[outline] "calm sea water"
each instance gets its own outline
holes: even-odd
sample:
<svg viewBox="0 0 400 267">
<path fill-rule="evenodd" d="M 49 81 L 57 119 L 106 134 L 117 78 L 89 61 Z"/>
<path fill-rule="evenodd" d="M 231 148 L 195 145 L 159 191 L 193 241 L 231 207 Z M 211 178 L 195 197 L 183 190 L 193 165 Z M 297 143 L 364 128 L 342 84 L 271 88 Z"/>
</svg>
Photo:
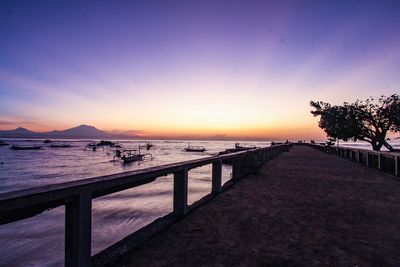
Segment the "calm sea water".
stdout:
<svg viewBox="0 0 400 267">
<path fill-rule="evenodd" d="M 211 141 L 194 141 L 189 144 L 207 147 L 207 151 L 203 153 L 189 153 L 182 150 L 188 145 L 187 141 L 152 141 L 154 148 L 148 151 L 142 149 L 143 153 L 151 152 L 154 159 L 122 165 L 120 161 L 112 161 L 113 157 L 100 148 L 95 151 L 83 149 L 90 142 L 81 140 L 68 141 L 73 146 L 69 148 L 51 148 L 40 140 L 23 141 L 19 140 L 5 140 L 8 144 L 32 145 L 37 144 L 45 147 L 40 150 L 15 151 L 5 147 L 0 147 L 0 193 L 40 186 L 88 178 L 138 169 L 170 163 L 212 156 L 220 151 L 234 146 L 234 142 Z M 159 217 L 172 211 L 172 197 L 173 181 L 171 175 L 158 178 L 155 182 L 135 188 L 112 194 L 93 200 L 92 220 L 92 255 L 116 242 Z M 64 250 L 64 207 L 59 207 L 28 219 L 0 226 L 0 266 L 58 266 L 63 265 Z M 211 165 L 194 169 L 189 172 L 189 203 L 192 203 L 211 191 Z M 146 141 L 118 141 L 126 149 L 137 149 L 139 145 L 144 145 Z M 223 165 L 223 183 L 230 179 L 231 167 Z M 242 142 L 243 145 L 269 146 L 271 142 Z"/>
</svg>

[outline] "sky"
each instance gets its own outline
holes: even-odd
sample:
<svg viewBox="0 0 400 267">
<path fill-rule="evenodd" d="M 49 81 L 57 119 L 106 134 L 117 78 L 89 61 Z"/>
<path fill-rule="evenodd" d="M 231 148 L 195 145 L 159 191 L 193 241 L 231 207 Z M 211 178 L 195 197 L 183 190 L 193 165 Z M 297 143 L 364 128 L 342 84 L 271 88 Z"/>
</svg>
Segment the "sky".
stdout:
<svg viewBox="0 0 400 267">
<path fill-rule="evenodd" d="M 325 134 L 317 125 L 318 119 L 310 114 L 310 100 L 321 100 L 336 104 L 400 92 L 400 1 L 220 1 L 10 1 L 0 0 L 0 129 L 11 129 L 21 126 L 37 131 L 61 130 L 83 124 L 89 124 L 103 130 L 127 131 L 149 137 L 228 137 L 282 140 L 289 139 L 325 139 Z"/>
</svg>

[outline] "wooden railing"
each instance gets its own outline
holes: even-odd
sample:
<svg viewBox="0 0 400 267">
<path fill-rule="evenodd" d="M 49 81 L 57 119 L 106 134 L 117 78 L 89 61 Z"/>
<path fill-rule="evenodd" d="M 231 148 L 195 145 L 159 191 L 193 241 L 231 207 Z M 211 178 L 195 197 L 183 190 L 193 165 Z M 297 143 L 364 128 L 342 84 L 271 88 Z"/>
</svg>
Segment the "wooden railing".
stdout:
<svg viewBox="0 0 400 267">
<path fill-rule="evenodd" d="M 174 175 L 173 190 L 173 211 L 171 215 L 175 218 L 181 218 L 189 212 L 193 205 L 188 206 L 188 170 L 212 163 L 212 188 L 210 196 L 215 196 L 221 191 L 222 163 L 228 161 L 232 164 L 232 181 L 236 181 L 250 173 L 257 173 L 262 164 L 263 164 L 283 151 L 289 151 L 290 144 L 286 144 L 263 148 L 260 148 L 223 155 L 154 167 L 111 175 L 75 181 L 0 194 L 0 224 L 9 223 L 31 217 L 50 209 L 65 205 L 65 266 L 90 266 L 92 261 L 91 256 L 91 233 L 92 199 L 152 182 L 158 177 L 170 174 Z"/>
<path fill-rule="evenodd" d="M 336 155 L 365 165 L 369 167 L 377 169 L 391 174 L 396 176 L 400 176 L 400 153 L 398 152 L 378 151 L 374 151 L 363 149 L 352 148 L 346 147 L 326 146 L 317 144 L 308 144 L 311 146 L 324 152 Z"/>
</svg>

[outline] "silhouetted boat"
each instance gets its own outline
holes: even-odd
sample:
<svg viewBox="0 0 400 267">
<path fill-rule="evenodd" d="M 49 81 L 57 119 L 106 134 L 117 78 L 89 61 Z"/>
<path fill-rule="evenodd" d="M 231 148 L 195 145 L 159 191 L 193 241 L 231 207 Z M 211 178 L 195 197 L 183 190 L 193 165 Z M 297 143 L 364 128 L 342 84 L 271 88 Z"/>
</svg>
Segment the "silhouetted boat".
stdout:
<svg viewBox="0 0 400 267">
<path fill-rule="evenodd" d="M 14 145 L 10 147 L 10 149 L 15 150 L 37 150 L 41 149 L 41 146 L 33 145 L 35 146 L 26 146 Z"/>
<path fill-rule="evenodd" d="M 48 139 L 46 139 L 46 141 L 45 139 L 43 143 L 52 143 L 52 141 Z"/>
<path fill-rule="evenodd" d="M 236 151 L 240 151 L 254 149 L 257 147 L 253 145 L 251 146 L 242 146 L 238 143 L 235 144 L 235 149 Z"/>
<path fill-rule="evenodd" d="M 95 147 L 100 146 L 102 147 L 107 146 L 121 148 L 121 147 L 122 146 L 117 143 L 115 143 L 111 141 L 101 140 L 103 141 L 101 141 L 97 143 L 93 142 L 88 144 L 88 145 L 85 146 L 88 147 Z"/>
<path fill-rule="evenodd" d="M 155 146 L 149 142 L 144 145 L 140 145 L 139 148 L 146 148 L 146 150 L 149 150 Z"/>
<path fill-rule="evenodd" d="M 101 141 L 96 145 L 101 146 L 114 146 L 118 144 L 119 143 L 115 143 L 111 141 L 103 140 Z"/>
<path fill-rule="evenodd" d="M 149 150 L 155 146 L 151 143 L 149 142 L 147 143 L 146 144 L 146 149 Z"/>
<path fill-rule="evenodd" d="M 152 155 L 149 153 L 145 154 L 141 154 L 140 152 L 140 148 L 139 150 L 131 149 L 133 150 L 124 150 L 120 155 L 121 159 L 123 160 L 123 164 L 129 163 L 142 160 L 147 156 L 150 156 L 152 160 Z"/>
<path fill-rule="evenodd" d="M 191 146 L 189 142 L 187 149 L 186 147 L 185 150 L 187 152 L 205 152 L 206 150 L 206 148 L 202 146 Z"/>
<path fill-rule="evenodd" d="M 72 146 L 68 143 L 66 142 L 62 143 L 55 143 L 50 145 L 50 147 L 55 148 L 68 148 Z"/>
<path fill-rule="evenodd" d="M 234 148 L 230 148 L 225 150 L 218 153 L 218 155 L 222 155 L 236 152 L 248 150 L 257 148 L 255 147 L 257 146 L 242 146 L 238 143 L 235 143 L 235 147 Z"/>
<path fill-rule="evenodd" d="M 0 140 L 0 146 L 7 146 L 10 145 L 4 142 L 5 141 Z"/>
<path fill-rule="evenodd" d="M 114 143 L 108 146 L 116 148 L 121 148 L 122 146 L 118 143 Z"/>
</svg>

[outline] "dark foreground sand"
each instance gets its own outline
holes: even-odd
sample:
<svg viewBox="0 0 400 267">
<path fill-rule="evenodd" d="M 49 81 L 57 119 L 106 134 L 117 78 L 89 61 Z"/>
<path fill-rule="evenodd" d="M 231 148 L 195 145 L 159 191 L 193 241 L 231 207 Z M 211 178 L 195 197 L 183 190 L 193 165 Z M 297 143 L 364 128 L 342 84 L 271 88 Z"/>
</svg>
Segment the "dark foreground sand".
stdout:
<svg viewBox="0 0 400 267">
<path fill-rule="evenodd" d="M 207 204 L 196 210 L 187 217 L 151 240 L 126 258 L 125 266 L 400 266 L 400 182 L 389 176 L 332 155 L 327 155 L 308 147 L 294 146 L 292 150 L 279 156 L 265 165 L 260 174 L 241 181 Z"/>
</svg>

